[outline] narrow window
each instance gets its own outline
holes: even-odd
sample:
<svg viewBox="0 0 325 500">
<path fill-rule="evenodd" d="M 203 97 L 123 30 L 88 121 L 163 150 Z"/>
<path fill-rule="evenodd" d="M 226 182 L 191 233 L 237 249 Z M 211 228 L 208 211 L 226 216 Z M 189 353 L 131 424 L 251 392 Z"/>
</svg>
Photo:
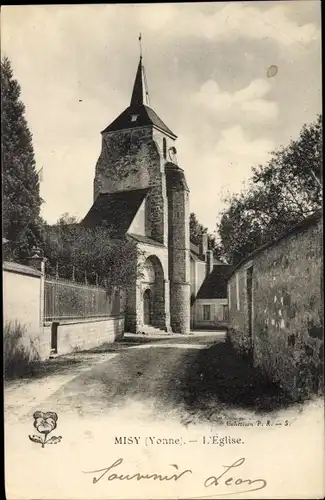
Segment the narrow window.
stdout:
<svg viewBox="0 0 325 500">
<path fill-rule="evenodd" d="M 228 307 L 227 305 L 223 305 L 222 308 L 223 317 L 223 321 L 228 321 L 228 316 L 229 318 L 228 311 Z"/>
<path fill-rule="evenodd" d="M 228 307 L 230 311 L 231 308 L 231 286 L 229 282 L 228 284 Z"/>
<path fill-rule="evenodd" d="M 163 156 L 165 160 L 167 157 L 167 143 L 166 138 L 163 138 Z"/>
<path fill-rule="evenodd" d="M 203 305 L 203 320 L 205 321 L 209 321 L 211 318 L 211 306 L 209 305 Z"/>
<path fill-rule="evenodd" d="M 237 310 L 241 309 L 240 308 L 240 302 L 239 279 L 239 273 L 237 273 L 236 276 L 236 292 L 237 306 Z"/>
</svg>

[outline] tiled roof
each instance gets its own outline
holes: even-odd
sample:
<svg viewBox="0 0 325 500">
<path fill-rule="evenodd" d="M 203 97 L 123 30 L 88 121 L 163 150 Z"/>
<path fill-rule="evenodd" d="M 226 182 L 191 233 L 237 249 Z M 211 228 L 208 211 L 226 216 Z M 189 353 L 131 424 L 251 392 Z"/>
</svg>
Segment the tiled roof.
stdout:
<svg viewBox="0 0 325 500">
<path fill-rule="evenodd" d="M 94 227 L 104 225 L 109 228 L 112 237 L 116 236 L 124 236 L 131 224 L 141 204 L 149 189 L 145 188 L 146 189 L 141 189 L 122 191 L 114 193 L 101 193 L 97 198 L 90 210 L 81 223 L 85 227 Z"/>
<path fill-rule="evenodd" d="M 127 129 L 132 128 L 136 128 L 145 126 L 152 125 L 166 133 L 176 139 L 176 136 L 165 124 L 151 108 L 146 105 L 142 104 L 138 104 L 136 105 L 130 106 L 123 111 L 103 132 L 107 132 Z M 132 121 L 133 117 L 137 117 L 135 121 Z"/>
<path fill-rule="evenodd" d="M 227 282 L 232 270 L 232 266 L 227 264 L 218 264 L 214 265 L 213 269 L 209 276 L 207 276 L 200 288 L 197 295 L 196 299 L 210 299 L 227 298 Z"/>
<path fill-rule="evenodd" d="M 140 243 L 142 243 L 154 246 L 164 247 L 165 246 L 161 243 L 154 240 L 147 236 L 140 235 L 136 235 L 132 233 L 129 233 L 128 236 L 132 238 L 134 240 Z"/>
</svg>

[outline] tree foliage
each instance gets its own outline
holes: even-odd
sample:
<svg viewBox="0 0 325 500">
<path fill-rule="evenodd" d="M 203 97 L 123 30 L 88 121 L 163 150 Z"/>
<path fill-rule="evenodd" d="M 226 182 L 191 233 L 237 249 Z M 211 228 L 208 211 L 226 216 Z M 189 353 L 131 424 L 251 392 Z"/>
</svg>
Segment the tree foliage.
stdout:
<svg viewBox="0 0 325 500">
<path fill-rule="evenodd" d="M 6 57 L 1 60 L 1 105 L 2 152 L 1 156 L 2 164 L 3 199 L 3 234 L 9 241 L 7 247 L 11 258 L 20 260 L 29 255 L 32 247 L 39 244 L 41 237 L 40 207 L 42 202 L 39 191 L 39 178 L 36 170 L 32 140 L 32 135 L 28 127 L 25 117 L 25 107 L 20 99 L 21 89 L 19 83 L 14 79 L 10 61 Z"/>
<path fill-rule="evenodd" d="M 315 122 L 303 127 L 297 140 L 292 140 L 289 145 L 271 153 L 271 159 L 267 164 L 253 169 L 253 174 L 246 191 L 230 196 L 227 200 L 228 206 L 222 214 L 218 228 L 220 238 L 224 253 L 231 262 L 236 263 L 260 246 L 276 238 L 283 232 L 313 213 L 322 207 L 322 119 L 319 115 Z"/>
<path fill-rule="evenodd" d="M 107 228 L 99 227 L 92 229 L 82 227 L 76 218 L 67 214 L 63 214 L 54 226 L 46 226 L 43 250 L 44 256 L 48 259 L 46 265 L 46 273 L 51 276 L 58 274 L 59 277 L 80 282 L 103 286 L 108 289 L 115 287 L 125 290 L 141 271 L 136 262 L 134 245 L 125 238 L 121 239 L 112 239 Z"/>
<path fill-rule="evenodd" d="M 198 246 L 201 244 L 203 234 L 207 234 L 208 238 L 208 248 L 213 251 L 214 257 L 217 259 L 222 259 L 223 257 L 221 247 L 217 242 L 215 236 L 209 233 L 207 228 L 202 225 L 198 220 L 194 212 L 190 213 L 190 241 Z"/>
</svg>

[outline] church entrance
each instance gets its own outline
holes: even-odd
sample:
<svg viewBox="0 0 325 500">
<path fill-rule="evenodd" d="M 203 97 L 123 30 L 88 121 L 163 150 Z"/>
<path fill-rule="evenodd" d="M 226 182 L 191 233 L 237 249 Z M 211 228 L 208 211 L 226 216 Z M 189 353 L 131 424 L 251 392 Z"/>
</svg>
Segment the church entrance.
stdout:
<svg viewBox="0 0 325 500">
<path fill-rule="evenodd" d="M 151 291 L 152 290 L 148 289 L 144 291 L 143 300 L 143 310 L 144 308 L 143 315 L 144 325 L 151 325 L 152 323 L 152 302 Z"/>
<path fill-rule="evenodd" d="M 156 255 L 150 255 L 145 262 L 142 271 L 143 275 L 142 282 L 142 288 L 143 292 L 141 296 L 142 302 L 141 306 L 142 314 L 141 323 L 144 325 L 150 325 L 159 328 L 165 328 L 165 297 L 164 288 L 165 286 L 163 269 L 160 261 Z"/>
</svg>

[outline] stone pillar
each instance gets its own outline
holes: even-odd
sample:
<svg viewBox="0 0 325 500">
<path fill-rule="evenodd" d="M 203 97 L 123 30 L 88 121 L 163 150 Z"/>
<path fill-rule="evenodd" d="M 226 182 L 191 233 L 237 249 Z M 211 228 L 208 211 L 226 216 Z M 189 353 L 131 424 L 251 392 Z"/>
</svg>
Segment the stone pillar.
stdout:
<svg viewBox="0 0 325 500">
<path fill-rule="evenodd" d="M 190 246 L 189 227 L 189 191 L 186 182 L 183 170 L 173 164 L 166 164 L 169 222 L 169 256 L 170 298 L 171 326 L 174 333 L 189 333 L 190 329 L 190 259 L 189 250 Z"/>
</svg>

